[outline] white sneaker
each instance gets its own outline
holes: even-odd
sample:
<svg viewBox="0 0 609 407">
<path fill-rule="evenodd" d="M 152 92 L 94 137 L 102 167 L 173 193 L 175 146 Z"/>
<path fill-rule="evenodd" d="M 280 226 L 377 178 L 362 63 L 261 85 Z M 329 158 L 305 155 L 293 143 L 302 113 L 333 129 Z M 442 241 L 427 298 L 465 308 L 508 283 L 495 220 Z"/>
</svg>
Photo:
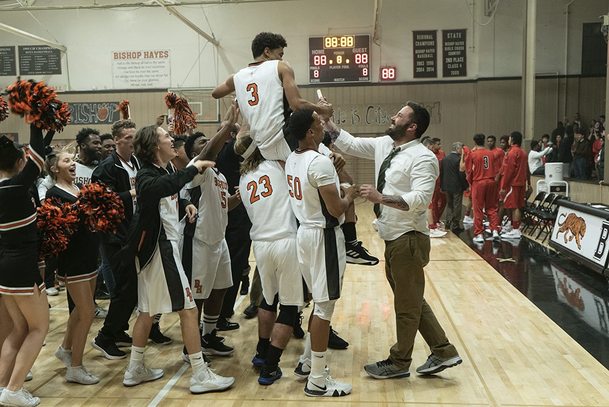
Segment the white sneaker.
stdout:
<svg viewBox="0 0 609 407">
<path fill-rule="evenodd" d="M 225 377 L 218 375 L 214 372 L 205 363 L 203 369 L 193 374 L 190 380 L 190 392 L 194 394 L 200 394 L 208 392 L 223 391 L 227 389 L 233 385 L 236 380 L 232 377 Z"/>
<path fill-rule="evenodd" d="M 129 387 L 137 385 L 142 383 L 156 380 L 160 378 L 164 375 L 164 371 L 161 369 L 151 369 L 142 364 L 140 364 L 133 367 L 129 366 L 124 374 L 123 385 Z"/>
<path fill-rule="evenodd" d="M 472 217 L 466 215 L 465 217 L 464 215 L 463 223 L 473 224 L 474 221 Z"/>
<path fill-rule="evenodd" d="M 502 226 L 501 234 L 507 233 L 513 230 L 511 223 L 508 223 Z"/>
<path fill-rule="evenodd" d="M 26 374 L 25 382 L 27 382 L 33 380 L 33 375 L 31 371 L 28 371 L 27 376 Z"/>
<path fill-rule="evenodd" d="M 498 231 L 496 230 L 495 229 L 492 233 L 492 238 L 494 239 L 498 239 L 500 236 Z"/>
<path fill-rule="evenodd" d="M 430 229 L 430 238 L 439 238 L 444 237 L 447 233 L 446 231 L 442 231 L 436 228 L 437 229 Z"/>
<path fill-rule="evenodd" d="M 502 234 L 501 237 L 503 239 L 520 239 L 521 237 L 521 231 L 518 229 L 514 229 L 510 231 Z"/>
<path fill-rule="evenodd" d="M 62 346 L 59 346 L 54 355 L 61 361 L 62 361 L 67 368 L 70 368 L 72 365 L 72 352 L 64 349 Z"/>
<path fill-rule="evenodd" d="M 77 383 L 85 385 L 90 385 L 99 383 L 100 379 L 86 370 L 84 366 L 74 367 L 71 366 L 67 368 L 66 378 L 67 382 L 73 383 Z"/>
<path fill-rule="evenodd" d="M 57 288 L 53 287 L 49 287 L 45 289 L 48 296 L 57 296 L 59 294 L 59 290 Z"/>
<path fill-rule="evenodd" d="M 350 384 L 336 381 L 330 376 L 328 367 L 325 369 L 324 377 L 320 379 L 323 380 L 323 385 L 319 385 L 314 382 L 315 380 L 310 375 L 304 390 L 305 395 L 311 397 L 339 397 L 348 395 L 352 392 L 352 387 Z"/>
<path fill-rule="evenodd" d="M 11 391 L 5 388 L 0 395 L 0 405 L 6 406 L 27 407 L 34 407 L 40 404 L 40 399 L 37 397 L 31 395 L 28 391 L 23 388 L 19 390 L 15 391 Z"/>
<path fill-rule="evenodd" d="M 485 240 L 482 234 L 478 234 L 480 235 L 476 235 L 473 239 L 473 242 L 478 243 L 484 243 Z"/>
</svg>

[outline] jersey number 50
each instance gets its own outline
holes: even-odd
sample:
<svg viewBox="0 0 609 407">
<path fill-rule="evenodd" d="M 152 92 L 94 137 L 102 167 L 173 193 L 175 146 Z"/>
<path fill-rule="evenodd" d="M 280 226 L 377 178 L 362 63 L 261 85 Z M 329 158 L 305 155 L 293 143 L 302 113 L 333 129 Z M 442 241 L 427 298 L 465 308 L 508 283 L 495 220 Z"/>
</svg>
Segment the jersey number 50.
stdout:
<svg viewBox="0 0 609 407">
<path fill-rule="evenodd" d="M 256 106 L 259 102 L 259 100 L 258 87 L 256 83 L 251 83 L 247 85 L 246 90 L 248 92 L 251 94 L 251 99 L 248 100 L 248 104 L 251 106 Z"/>
<path fill-rule="evenodd" d="M 289 187 L 289 193 L 291 197 L 296 199 L 298 200 L 302 200 L 302 188 L 300 179 L 297 177 L 293 177 L 289 175 L 288 174 L 287 179 Z"/>
</svg>

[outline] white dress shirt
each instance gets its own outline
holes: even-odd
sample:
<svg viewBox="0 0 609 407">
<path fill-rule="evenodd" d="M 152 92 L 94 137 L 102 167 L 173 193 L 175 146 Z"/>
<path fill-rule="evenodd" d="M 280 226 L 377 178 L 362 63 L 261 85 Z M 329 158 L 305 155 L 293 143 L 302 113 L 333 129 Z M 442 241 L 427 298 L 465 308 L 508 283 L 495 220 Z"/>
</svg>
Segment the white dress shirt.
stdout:
<svg viewBox="0 0 609 407">
<path fill-rule="evenodd" d="M 393 208 L 381 204 L 381 214 L 376 223 L 380 237 L 387 241 L 394 240 L 406 233 L 414 230 L 429 235 L 426 212 L 432 197 L 439 171 L 438 161 L 431 151 L 420 143 L 419 138 L 399 146 L 400 151 L 393 159 L 385 174 L 386 183 L 381 194 L 392 196 L 399 196 L 410 206 L 408 211 Z M 357 138 L 342 129 L 340 134 L 334 144 L 345 153 L 362 158 L 375 160 L 375 183 L 378 178 L 378 174 L 383 161 L 391 152 L 395 144 L 389 135 L 375 138 Z"/>
</svg>

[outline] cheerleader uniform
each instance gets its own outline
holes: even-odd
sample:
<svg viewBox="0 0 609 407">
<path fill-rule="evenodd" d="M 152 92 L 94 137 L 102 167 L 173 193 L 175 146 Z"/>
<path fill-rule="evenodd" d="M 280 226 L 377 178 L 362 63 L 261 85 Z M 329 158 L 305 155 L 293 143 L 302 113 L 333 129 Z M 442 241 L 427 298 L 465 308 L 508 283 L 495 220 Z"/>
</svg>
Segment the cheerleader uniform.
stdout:
<svg viewBox="0 0 609 407">
<path fill-rule="evenodd" d="M 58 270 L 57 274 L 59 279 L 64 280 L 66 284 L 88 281 L 97 277 L 97 259 L 99 244 L 98 237 L 96 233 L 89 231 L 85 224 L 81 222 L 76 231 L 71 237 L 67 249 L 58 255 Z M 67 191 L 59 186 L 55 185 L 47 191 L 46 198 L 55 198 L 63 203 L 67 202 L 72 204 L 76 203 L 78 197 Z"/>
<path fill-rule="evenodd" d="M 25 167 L 21 172 L 11 178 L 0 179 L 0 295 L 33 295 L 36 285 L 40 291 L 46 290 L 38 267 L 39 243 L 38 230 L 36 224 L 37 215 L 35 202 L 30 192 L 30 188 L 34 187 L 44 163 L 44 155 L 42 131 L 32 125 L 30 141 L 30 150 Z"/>
</svg>

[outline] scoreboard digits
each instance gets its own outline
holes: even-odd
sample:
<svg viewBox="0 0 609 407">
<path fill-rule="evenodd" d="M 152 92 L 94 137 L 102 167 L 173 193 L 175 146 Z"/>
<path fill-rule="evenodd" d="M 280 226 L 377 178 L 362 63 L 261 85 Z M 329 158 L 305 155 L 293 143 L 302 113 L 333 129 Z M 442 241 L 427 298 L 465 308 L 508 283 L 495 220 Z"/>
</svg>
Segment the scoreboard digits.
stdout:
<svg viewBox="0 0 609 407">
<path fill-rule="evenodd" d="M 309 37 L 309 61 L 310 83 L 362 82 L 366 82 L 370 81 L 369 67 L 369 45 L 370 39 L 368 35 L 344 35 L 340 36 Z"/>
</svg>

